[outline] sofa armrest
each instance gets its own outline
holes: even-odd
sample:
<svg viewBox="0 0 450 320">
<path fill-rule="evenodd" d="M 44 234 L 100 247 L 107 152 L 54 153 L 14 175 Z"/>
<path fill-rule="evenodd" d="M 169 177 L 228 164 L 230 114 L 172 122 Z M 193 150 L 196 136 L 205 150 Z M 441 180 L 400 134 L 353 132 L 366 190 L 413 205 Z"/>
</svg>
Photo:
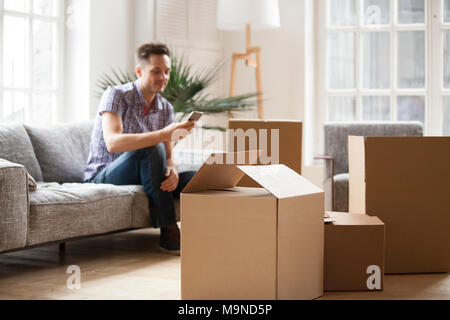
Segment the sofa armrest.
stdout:
<svg viewBox="0 0 450 320">
<path fill-rule="evenodd" d="M 325 155 L 320 155 L 313 158 L 316 160 L 321 160 L 330 161 L 330 177 L 333 178 L 334 176 L 334 162 L 335 158 L 331 156 Z"/>
<path fill-rule="evenodd" d="M 27 242 L 28 224 L 29 201 L 28 182 L 28 175 L 24 166 L 1 159 L 0 160 L 0 252 L 25 247 Z"/>
</svg>

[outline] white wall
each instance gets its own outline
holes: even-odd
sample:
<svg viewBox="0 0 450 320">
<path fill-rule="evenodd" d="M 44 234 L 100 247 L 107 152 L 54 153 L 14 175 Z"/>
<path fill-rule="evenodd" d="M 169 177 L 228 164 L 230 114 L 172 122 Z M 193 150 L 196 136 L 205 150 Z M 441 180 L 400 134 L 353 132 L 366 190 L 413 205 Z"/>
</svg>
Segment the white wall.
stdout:
<svg viewBox="0 0 450 320">
<path fill-rule="evenodd" d="M 88 119 L 90 98 L 89 94 L 90 86 L 90 45 L 89 41 L 90 19 L 90 9 L 89 2 L 84 0 L 68 0 L 66 3 L 66 10 L 67 15 L 65 29 L 65 49 L 64 70 L 65 88 L 63 108 L 59 108 L 60 111 L 57 116 L 57 120 L 63 122 L 80 121 Z"/>
<path fill-rule="evenodd" d="M 303 77 L 304 71 L 304 51 L 303 42 L 304 34 L 304 0 L 279 0 L 281 28 L 273 30 L 259 31 L 252 31 L 252 45 L 262 47 L 262 73 L 265 104 L 264 109 L 266 119 L 294 119 L 303 120 L 303 93 L 304 81 Z M 255 72 L 253 68 L 247 68 L 242 60 L 238 65 L 237 74 L 236 93 L 256 92 Z M 245 53 L 245 32 L 224 32 L 224 41 L 225 55 L 231 57 L 231 53 Z M 226 76 L 229 80 L 229 71 Z"/>
<path fill-rule="evenodd" d="M 90 87 L 91 93 L 89 118 L 95 117 L 97 111 L 99 99 L 94 93 L 98 90 L 96 84 L 101 74 L 105 72 L 111 73 L 111 68 L 130 71 L 134 71 L 135 31 L 135 0 L 96 0 L 90 1 L 91 5 L 90 30 Z"/>
<path fill-rule="evenodd" d="M 155 4 L 155 0 L 129 0 L 135 2 L 135 24 L 134 22 L 135 32 L 134 30 L 135 40 L 134 47 L 136 48 L 142 44 L 152 41 L 155 37 L 154 22 Z"/>
<path fill-rule="evenodd" d="M 65 122 L 89 120 L 95 117 L 100 99 L 96 94 L 99 90 L 96 83 L 103 72 L 111 72 L 111 68 L 134 71 L 135 31 L 135 0 L 97 0 L 93 1 L 79 0 L 68 0 L 66 6 L 68 11 L 74 14 L 67 14 L 65 42 L 66 46 L 64 71 L 65 77 L 65 96 L 64 107 L 59 120 Z"/>
</svg>

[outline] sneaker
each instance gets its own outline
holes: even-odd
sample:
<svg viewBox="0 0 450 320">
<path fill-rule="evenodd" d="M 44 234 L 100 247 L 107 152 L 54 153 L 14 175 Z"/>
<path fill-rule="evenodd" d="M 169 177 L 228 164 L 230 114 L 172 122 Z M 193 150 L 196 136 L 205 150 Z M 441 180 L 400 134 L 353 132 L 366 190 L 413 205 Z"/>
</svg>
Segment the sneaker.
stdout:
<svg viewBox="0 0 450 320">
<path fill-rule="evenodd" d="M 161 232 L 160 239 L 159 248 L 162 252 L 174 255 L 180 255 L 180 231 L 177 225 L 174 226 L 176 227 L 168 228 L 161 228 Z"/>
</svg>

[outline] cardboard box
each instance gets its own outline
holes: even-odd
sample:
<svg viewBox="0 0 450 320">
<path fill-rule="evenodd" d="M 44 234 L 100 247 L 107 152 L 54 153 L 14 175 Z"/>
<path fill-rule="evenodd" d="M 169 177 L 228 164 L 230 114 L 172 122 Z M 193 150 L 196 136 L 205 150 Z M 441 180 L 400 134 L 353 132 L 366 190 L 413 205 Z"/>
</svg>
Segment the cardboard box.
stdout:
<svg viewBox="0 0 450 320">
<path fill-rule="evenodd" d="M 227 150 L 230 152 L 240 152 L 252 150 L 260 150 L 267 156 L 276 159 L 268 163 L 262 164 L 284 164 L 301 175 L 302 169 L 302 131 L 303 125 L 301 121 L 279 120 L 257 120 L 235 119 L 229 119 L 229 129 L 235 130 L 242 129 L 247 135 L 242 137 L 242 146 L 239 145 L 238 138 L 229 136 Z M 257 183 L 248 177 L 244 177 L 238 184 L 238 186 L 253 187 L 258 187 Z M 255 129 L 256 133 L 256 137 L 257 145 L 250 146 L 250 134 L 248 134 L 248 129 Z M 267 138 L 259 134 L 261 130 L 267 130 Z M 279 142 L 278 146 L 272 146 L 272 138 Z M 272 156 L 277 152 L 280 154 L 278 158 Z M 279 130 L 277 137 L 274 130 Z M 233 139 L 234 144 L 230 143 Z"/>
<path fill-rule="evenodd" d="M 324 276 L 324 291 L 355 291 L 382 290 L 383 286 L 384 264 L 385 227 L 383 222 L 378 218 L 360 214 L 356 214 L 331 212 L 326 213 L 333 222 L 325 223 L 325 235 Z"/>
<path fill-rule="evenodd" d="M 323 217 L 323 191 L 284 165 L 262 166 L 248 166 L 212 164 L 204 164 L 184 190 L 181 196 L 181 285 L 182 299 L 237 299 L 241 300 L 302 299 L 312 299 L 321 296 L 323 292 L 323 234 L 324 230 Z M 257 181 L 264 188 L 252 188 L 236 187 L 236 184 L 246 175 Z"/>
<path fill-rule="evenodd" d="M 349 137 L 349 198 L 350 212 L 361 213 L 378 216 L 386 225 L 386 261 L 385 272 L 389 274 L 396 273 L 429 273 L 450 271 L 450 137 Z"/>
</svg>

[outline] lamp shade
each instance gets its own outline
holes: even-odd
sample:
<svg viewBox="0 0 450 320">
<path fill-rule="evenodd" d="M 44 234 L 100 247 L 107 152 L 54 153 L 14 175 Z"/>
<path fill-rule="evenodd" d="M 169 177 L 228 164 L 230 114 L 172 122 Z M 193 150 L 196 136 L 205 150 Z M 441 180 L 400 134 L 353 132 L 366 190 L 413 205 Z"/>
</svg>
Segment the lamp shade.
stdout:
<svg viewBox="0 0 450 320">
<path fill-rule="evenodd" d="M 261 30 L 279 28 L 280 26 L 279 7 L 278 0 L 218 0 L 217 11 L 217 28 L 222 30 L 237 31 L 245 30 L 246 24 L 251 24 L 251 28 L 254 30 Z"/>
</svg>

